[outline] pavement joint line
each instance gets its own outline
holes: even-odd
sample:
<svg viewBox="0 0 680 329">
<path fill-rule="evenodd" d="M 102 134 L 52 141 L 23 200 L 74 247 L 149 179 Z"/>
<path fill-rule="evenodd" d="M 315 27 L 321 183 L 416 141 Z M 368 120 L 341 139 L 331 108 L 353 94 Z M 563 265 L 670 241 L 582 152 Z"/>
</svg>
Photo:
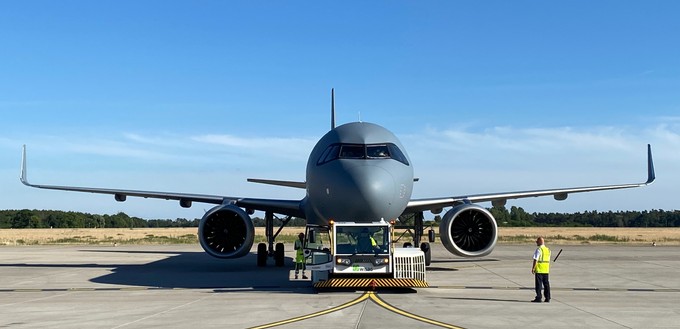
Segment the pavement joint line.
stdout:
<svg viewBox="0 0 680 329">
<path fill-rule="evenodd" d="M 24 288 L 4 289 L 0 288 L 0 293 L 25 293 L 48 292 L 86 292 L 109 291 L 140 291 L 163 290 L 173 290 L 177 291 L 184 290 L 211 290 L 217 293 L 223 292 L 246 291 L 252 291 L 260 289 L 278 289 L 283 288 L 278 286 L 259 286 L 257 287 L 222 287 L 218 288 L 212 287 L 197 287 L 193 288 L 183 287 L 80 287 L 58 288 Z M 604 292 L 647 292 L 676 293 L 680 292 L 680 288 L 609 288 L 587 287 L 574 287 L 570 288 L 558 287 L 552 287 L 551 290 L 558 291 L 581 291 Z M 534 290 L 534 287 L 491 286 L 485 286 L 435 285 L 433 286 L 418 288 L 419 289 L 458 289 L 481 290 Z"/>
<path fill-rule="evenodd" d="M 551 290 L 558 291 L 584 291 L 607 292 L 651 292 L 674 293 L 680 292 L 680 289 L 676 288 L 608 288 L 586 287 L 575 287 L 571 288 L 555 287 L 551 287 Z M 526 287 L 480 286 L 453 286 L 438 285 L 420 289 L 459 289 L 482 290 L 534 290 L 534 287 Z"/>
<path fill-rule="evenodd" d="M 214 292 L 250 291 L 261 289 L 281 289 L 284 287 L 278 286 L 254 286 L 252 287 L 79 287 L 57 288 L 10 288 L 6 289 L 0 288 L 0 293 L 23 292 L 86 292 L 109 291 L 140 291 L 163 290 L 175 291 L 186 290 L 211 290 Z"/>
</svg>

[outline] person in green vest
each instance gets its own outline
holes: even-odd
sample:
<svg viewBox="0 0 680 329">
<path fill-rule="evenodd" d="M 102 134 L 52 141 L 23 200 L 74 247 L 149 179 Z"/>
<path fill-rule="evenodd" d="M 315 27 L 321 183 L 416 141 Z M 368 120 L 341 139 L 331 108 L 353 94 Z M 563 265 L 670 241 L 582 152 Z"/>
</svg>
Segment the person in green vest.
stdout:
<svg viewBox="0 0 680 329">
<path fill-rule="evenodd" d="M 551 298 L 549 278 L 550 256 L 550 249 L 545 246 L 543 237 L 538 237 L 536 241 L 537 247 L 533 256 L 532 272 L 535 276 L 535 284 L 536 298 L 530 302 L 542 302 L 542 295 L 541 290 L 543 290 L 543 294 L 545 298 L 544 302 L 549 303 Z"/>
<path fill-rule="evenodd" d="M 295 279 L 298 279 L 300 269 L 302 272 L 302 279 L 309 279 L 305 274 L 305 270 L 304 247 L 304 233 L 299 233 L 298 240 L 295 241 L 294 248 L 296 250 L 295 267 Z"/>
</svg>

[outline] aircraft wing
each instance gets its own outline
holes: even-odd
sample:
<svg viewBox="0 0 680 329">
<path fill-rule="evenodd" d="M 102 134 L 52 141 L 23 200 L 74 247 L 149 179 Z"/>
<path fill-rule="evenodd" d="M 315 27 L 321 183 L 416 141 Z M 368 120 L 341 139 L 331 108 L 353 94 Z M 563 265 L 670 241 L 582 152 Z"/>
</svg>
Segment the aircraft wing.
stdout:
<svg viewBox="0 0 680 329">
<path fill-rule="evenodd" d="M 20 181 L 25 185 L 36 188 L 102 194 L 107 194 L 114 195 L 115 200 L 122 202 L 126 200 L 127 196 L 171 200 L 178 200 L 181 206 L 187 208 L 191 206 L 193 202 L 209 203 L 214 204 L 231 204 L 251 210 L 270 211 L 279 214 L 288 215 L 298 217 L 304 217 L 300 200 L 286 200 L 243 198 L 226 196 L 182 193 L 150 191 L 118 189 L 67 186 L 32 184 L 27 180 L 26 157 L 26 146 L 24 145 L 23 149 Z"/>
<path fill-rule="evenodd" d="M 652 157 L 651 146 L 648 144 L 647 153 L 647 159 L 648 171 L 647 180 L 642 183 L 638 183 L 611 185 L 549 189 L 483 194 L 469 195 L 440 198 L 414 199 L 409 202 L 404 213 L 410 213 L 429 210 L 437 210 L 443 208 L 465 203 L 474 203 L 491 201 L 494 206 L 496 205 L 503 206 L 508 199 L 516 199 L 534 197 L 547 196 L 551 195 L 557 200 L 565 200 L 569 194 L 586 192 L 633 188 L 645 186 L 651 184 L 655 179 L 655 175 Z"/>
<path fill-rule="evenodd" d="M 250 182 L 265 184 L 278 186 L 291 187 L 305 189 L 306 187 L 306 182 L 288 181 L 274 180 L 266 179 L 262 179 L 248 178 L 247 181 Z"/>
</svg>

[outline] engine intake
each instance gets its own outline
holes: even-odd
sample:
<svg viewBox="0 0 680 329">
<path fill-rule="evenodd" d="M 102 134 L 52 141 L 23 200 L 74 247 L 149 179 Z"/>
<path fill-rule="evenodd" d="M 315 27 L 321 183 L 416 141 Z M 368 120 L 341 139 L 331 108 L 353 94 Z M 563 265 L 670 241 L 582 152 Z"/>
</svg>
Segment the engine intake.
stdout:
<svg viewBox="0 0 680 329">
<path fill-rule="evenodd" d="M 457 206 L 446 212 L 441 222 L 439 231 L 442 242 L 448 251 L 456 255 L 463 257 L 479 257 L 488 255 L 492 251 L 496 244 L 497 238 L 497 226 L 496 221 L 490 212 L 484 208 L 473 204 L 466 204 Z"/>
<path fill-rule="evenodd" d="M 250 217 L 241 208 L 231 205 L 221 205 L 213 208 L 206 212 L 200 222 L 198 232 L 200 244 L 205 251 L 213 257 L 222 258 L 236 258 L 244 256 L 250 252 L 254 239 L 254 226 Z"/>
</svg>

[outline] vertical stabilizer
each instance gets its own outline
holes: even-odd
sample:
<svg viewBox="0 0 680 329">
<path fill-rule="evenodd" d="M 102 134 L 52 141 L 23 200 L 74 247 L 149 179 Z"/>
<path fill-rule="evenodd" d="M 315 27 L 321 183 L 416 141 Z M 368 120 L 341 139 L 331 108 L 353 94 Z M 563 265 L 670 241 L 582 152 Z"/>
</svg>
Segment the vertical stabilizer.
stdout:
<svg viewBox="0 0 680 329">
<path fill-rule="evenodd" d="M 335 107 L 334 92 L 334 88 L 332 88 L 331 93 L 331 130 L 335 128 L 336 124 L 335 123 Z"/>
</svg>

